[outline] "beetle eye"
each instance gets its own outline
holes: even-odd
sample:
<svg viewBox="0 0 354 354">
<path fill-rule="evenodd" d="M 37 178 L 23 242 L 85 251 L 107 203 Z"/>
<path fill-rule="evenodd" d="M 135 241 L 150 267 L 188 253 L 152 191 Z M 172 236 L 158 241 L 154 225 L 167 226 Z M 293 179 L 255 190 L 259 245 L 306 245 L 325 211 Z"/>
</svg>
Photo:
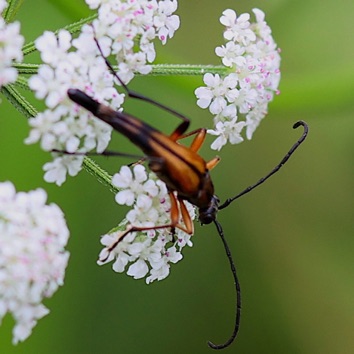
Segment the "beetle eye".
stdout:
<svg viewBox="0 0 354 354">
<path fill-rule="evenodd" d="M 218 207 L 219 199 L 218 197 L 214 195 L 211 200 L 209 205 L 205 208 L 200 208 L 199 211 L 199 219 L 202 225 L 205 224 L 209 224 L 215 220 L 216 219 L 216 215 L 218 211 Z"/>
</svg>

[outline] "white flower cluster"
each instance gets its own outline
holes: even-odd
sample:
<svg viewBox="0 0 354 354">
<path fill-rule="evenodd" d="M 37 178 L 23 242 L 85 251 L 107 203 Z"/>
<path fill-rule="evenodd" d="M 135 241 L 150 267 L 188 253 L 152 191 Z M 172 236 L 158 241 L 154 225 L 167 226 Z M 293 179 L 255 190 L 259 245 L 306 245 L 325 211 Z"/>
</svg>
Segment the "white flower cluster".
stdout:
<svg viewBox="0 0 354 354">
<path fill-rule="evenodd" d="M 93 22 L 95 32 L 101 40 L 102 46 L 106 57 L 111 54 L 115 55 L 118 65 L 118 70 L 117 74 L 127 84 L 133 77 L 135 71 L 145 75 L 151 71 L 151 66 L 146 64 L 154 61 L 156 54 L 153 41 L 157 37 L 164 45 L 168 38 L 172 38 L 175 31 L 179 28 L 180 22 L 178 16 L 173 14 L 177 8 L 177 0 L 131 0 L 127 1 L 95 0 L 85 0 L 91 9 L 98 9 L 98 19 Z"/>
<path fill-rule="evenodd" d="M 56 204 L 46 205 L 46 193 L 40 189 L 26 193 L 22 192 L 16 193 L 14 186 L 10 182 L 0 183 L 0 321 L 7 312 L 11 313 L 16 322 L 13 332 L 13 343 L 25 340 L 30 334 L 38 319 L 48 314 L 49 310 L 41 303 L 44 298 L 51 297 L 58 287 L 62 285 L 69 256 L 68 252 L 64 250 L 68 240 L 69 232 L 62 212 Z"/>
<path fill-rule="evenodd" d="M 16 81 L 18 74 L 16 69 L 12 67 L 13 61 L 22 61 L 23 56 L 22 51 L 22 47 L 24 43 L 24 37 L 20 33 L 20 23 L 18 22 L 7 24 L 4 19 L 0 15 L 0 88 L 5 85 Z M 0 14 L 7 6 L 7 2 L 3 0 L 0 0 Z"/>
<path fill-rule="evenodd" d="M 124 272 L 128 264 L 127 274 L 137 279 L 146 277 L 147 285 L 155 280 L 161 280 L 167 277 L 170 271 L 170 263 L 176 263 L 182 259 L 182 250 L 185 245 L 192 247 L 191 236 L 176 227 L 174 239 L 169 228 L 128 233 L 108 255 L 107 250 L 117 241 L 128 223 L 140 227 L 146 227 L 170 224 L 170 199 L 165 184 L 152 173 L 148 175 L 143 165 L 138 164 L 133 169 L 133 174 L 129 167 L 122 166 L 119 173 L 115 174 L 112 179 L 112 183 L 121 190 L 116 195 L 117 204 L 132 206 L 131 210 L 127 213 L 126 218 L 118 227 L 102 237 L 101 242 L 105 247 L 100 254 L 98 264 L 105 264 L 114 260 L 113 270 L 117 272 Z M 195 217 L 195 211 L 193 206 L 186 202 L 187 209 L 193 221 Z"/>
<path fill-rule="evenodd" d="M 179 17 L 173 14 L 177 7 L 177 0 L 152 1 L 140 0 L 117 0 L 93 1 L 86 0 L 91 8 L 98 8 L 98 18 L 90 25 L 84 25 L 78 38 L 73 39 L 68 31 L 62 30 L 56 35 L 51 32 L 46 32 L 36 40 L 36 47 L 40 53 L 43 62 L 37 74 L 30 78 L 29 84 L 38 99 L 44 99 L 48 109 L 29 121 L 32 130 L 25 142 L 31 144 L 40 141 L 42 149 L 47 151 L 58 150 L 85 153 L 94 149 L 99 153 L 108 146 L 112 128 L 97 119 L 93 119 L 91 114 L 71 102 L 67 96 L 67 89 L 72 88 L 79 89 L 115 110 L 119 109 L 124 100 L 124 95 L 118 93 L 114 86 L 116 80 L 109 71 L 94 39 L 98 41 L 105 56 L 115 55 L 118 65 L 118 76 L 126 83 L 131 80 L 135 71 L 146 75 L 152 68 L 146 63 L 154 61 L 155 53 L 153 41 L 156 37 L 164 44 L 179 26 Z M 80 170 L 84 156 L 60 156 L 54 154 L 55 160 L 44 165 L 46 182 L 54 182 L 60 185 L 65 181 L 67 172 L 74 177 Z"/>
<path fill-rule="evenodd" d="M 242 142 L 241 132 L 245 127 L 247 139 L 251 139 L 256 128 L 267 113 L 268 103 L 273 99 L 274 93 L 278 93 L 278 88 L 280 77 L 280 55 L 271 33 L 271 30 L 264 20 L 265 14 L 260 9 L 252 9 L 256 19 L 256 23 L 250 23 L 250 14 L 236 15 L 235 11 L 229 9 L 224 11 L 219 21 L 226 27 L 224 37 L 228 42 L 224 45 L 216 48 L 215 52 L 221 58 L 224 65 L 230 68 L 230 74 L 224 77 L 207 73 L 204 77 L 205 87 L 198 88 L 195 92 L 198 99 L 197 104 L 202 108 L 208 108 L 214 116 L 215 128 L 207 132 L 218 137 L 211 146 L 212 149 L 219 150 L 228 142 L 235 144 Z"/>
</svg>

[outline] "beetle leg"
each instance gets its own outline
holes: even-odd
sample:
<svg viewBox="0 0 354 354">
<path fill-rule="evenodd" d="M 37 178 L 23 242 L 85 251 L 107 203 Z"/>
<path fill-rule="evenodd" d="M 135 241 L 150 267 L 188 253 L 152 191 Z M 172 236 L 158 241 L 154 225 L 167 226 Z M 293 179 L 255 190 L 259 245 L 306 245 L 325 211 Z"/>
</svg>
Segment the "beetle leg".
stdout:
<svg viewBox="0 0 354 354">
<path fill-rule="evenodd" d="M 194 233 L 194 225 L 190 215 L 184 202 L 182 199 L 178 198 L 180 207 L 180 210 L 183 222 L 185 226 L 185 230 L 182 230 L 185 232 L 190 235 Z M 180 229 L 182 228 L 180 227 L 179 227 Z"/>
<path fill-rule="evenodd" d="M 206 135 L 206 129 L 204 128 L 200 128 L 185 134 L 178 134 L 177 131 L 178 127 L 170 136 L 171 140 L 175 141 L 183 139 L 193 135 L 196 135 L 191 144 L 190 148 L 193 152 L 197 152 L 199 150 L 203 143 L 205 139 Z"/>
<path fill-rule="evenodd" d="M 169 194 L 171 202 L 171 228 L 177 228 L 183 231 L 188 234 L 192 234 L 194 230 L 193 225 L 193 223 L 186 207 L 183 200 L 179 198 L 177 198 L 173 192 L 169 192 Z M 180 216 L 182 216 L 182 219 L 184 223 L 184 226 L 179 223 Z M 178 206 L 179 203 L 179 208 Z"/>
<path fill-rule="evenodd" d="M 156 230 L 160 229 L 171 228 L 174 238 L 174 229 L 177 228 L 188 234 L 193 234 L 194 230 L 194 226 L 192 220 L 186 207 L 183 200 L 175 196 L 173 192 L 168 192 L 171 200 L 171 224 L 160 225 L 147 227 L 139 227 L 131 225 L 126 228 L 127 229 L 118 234 L 117 238 L 111 245 L 107 247 L 107 251 L 105 252 L 105 256 L 98 261 L 104 262 L 108 259 L 109 255 L 128 234 L 132 232 L 139 232 L 151 230 Z M 184 225 L 182 225 L 178 222 L 180 217 L 181 214 Z"/>
<path fill-rule="evenodd" d="M 217 156 L 213 158 L 213 159 L 206 163 L 207 169 L 210 170 L 214 168 L 218 163 L 220 161 L 220 157 Z"/>
</svg>

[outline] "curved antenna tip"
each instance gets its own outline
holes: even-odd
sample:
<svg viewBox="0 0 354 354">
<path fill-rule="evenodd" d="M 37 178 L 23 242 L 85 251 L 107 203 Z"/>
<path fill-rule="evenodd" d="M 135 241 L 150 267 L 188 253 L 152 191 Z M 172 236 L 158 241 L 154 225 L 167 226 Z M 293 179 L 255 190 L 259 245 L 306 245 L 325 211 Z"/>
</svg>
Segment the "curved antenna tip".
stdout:
<svg viewBox="0 0 354 354">
<path fill-rule="evenodd" d="M 303 126 L 306 133 L 307 133 L 309 128 L 307 123 L 304 121 L 300 120 L 296 122 L 295 122 L 293 126 L 293 129 L 295 129 L 299 127 L 299 126 Z"/>
<path fill-rule="evenodd" d="M 223 349 L 227 347 L 232 344 L 233 340 L 233 338 L 231 341 L 227 341 L 226 343 L 220 345 L 216 345 L 210 341 L 207 342 L 208 346 L 212 349 L 218 350 Z"/>
</svg>

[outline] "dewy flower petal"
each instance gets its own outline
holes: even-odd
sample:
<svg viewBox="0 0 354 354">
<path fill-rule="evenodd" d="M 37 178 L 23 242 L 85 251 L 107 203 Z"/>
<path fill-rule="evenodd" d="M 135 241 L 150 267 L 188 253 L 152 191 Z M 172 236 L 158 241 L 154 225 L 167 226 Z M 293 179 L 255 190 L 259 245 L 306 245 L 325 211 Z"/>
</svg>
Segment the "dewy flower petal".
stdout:
<svg viewBox="0 0 354 354">
<path fill-rule="evenodd" d="M 251 23 L 249 14 L 242 14 L 238 16 L 235 11 L 228 9 L 223 12 L 220 21 L 225 27 L 224 37 L 227 41 L 225 45 L 218 46 L 215 51 L 217 56 L 221 58 L 223 64 L 234 72 L 223 77 L 207 73 L 203 76 L 206 87 L 200 87 L 195 90 L 197 105 L 204 109 L 208 108 L 214 116 L 215 129 L 208 129 L 209 133 L 219 137 L 212 143 L 212 148 L 219 150 L 228 142 L 235 144 L 244 140 L 240 134 L 245 126 L 247 140 L 251 138 L 256 128 L 267 113 L 267 105 L 273 99 L 274 95 L 279 93 L 278 88 L 280 77 L 280 58 L 278 49 L 271 34 L 271 30 L 265 21 L 265 14 L 259 9 L 252 10 L 257 22 Z"/>
<path fill-rule="evenodd" d="M 64 249 L 68 241 L 69 233 L 62 211 L 54 204 L 46 205 L 46 193 L 40 189 L 26 193 L 16 193 L 14 186 L 10 182 L 0 183 L 0 316 L 0 322 L 5 313 L 11 313 L 16 323 L 13 332 L 13 340 L 15 344 L 26 339 L 31 333 L 38 320 L 50 312 L 41 302 L 46 298 L 52 296 L 59 286 L 63 285 L 65 270 L 70 254 Z"/>
</svg>

